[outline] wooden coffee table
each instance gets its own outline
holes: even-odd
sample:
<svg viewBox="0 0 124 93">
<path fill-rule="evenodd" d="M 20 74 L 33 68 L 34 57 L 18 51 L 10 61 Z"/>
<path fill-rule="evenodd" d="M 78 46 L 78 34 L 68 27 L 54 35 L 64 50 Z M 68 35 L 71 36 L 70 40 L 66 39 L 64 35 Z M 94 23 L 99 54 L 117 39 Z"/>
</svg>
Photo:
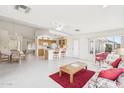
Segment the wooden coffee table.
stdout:
<svg viewBox="0 0 124 93">
<path fill-rule="evenodd" d="M 70 75 L 70 83 L 73 83 L 74 74 L 78 72 L 83 69 L 87 70 L 87 65 L 85 63 L 79 62 L 75 62 L 68 64 L 60 67 L 59 76 L 61 77 L 62 76 L 62 72 L 64 72 Z"/>
</svg>

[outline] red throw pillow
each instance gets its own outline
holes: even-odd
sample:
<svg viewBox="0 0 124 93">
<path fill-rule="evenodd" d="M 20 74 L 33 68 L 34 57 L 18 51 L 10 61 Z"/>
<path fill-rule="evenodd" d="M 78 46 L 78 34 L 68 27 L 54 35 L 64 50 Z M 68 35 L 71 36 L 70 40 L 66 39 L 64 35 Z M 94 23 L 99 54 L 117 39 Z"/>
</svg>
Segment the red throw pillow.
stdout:
<svg viewBox="0 0 124 93">
<path fill-rule="evenodd" d="M 124 68 L 117 68 L 120 70 L 123 72 L 124 72 Z"/>
<path fill-rule="evenodd" d="M 113 61 L 111 65 L 115 68 L 117 68 L 119 64 L 122 60 L 122 58 L 120 58 L 116 59 L 114 62 Z"/>
<path fill-rule="evenodd" d="M 100 72 L 99 77 L 100 77 L 112 80 L 116 80 L 120 74 L 124 71 L 123 69 L 113 68 L 112 69 L 104 70 Z"/>
</svg>

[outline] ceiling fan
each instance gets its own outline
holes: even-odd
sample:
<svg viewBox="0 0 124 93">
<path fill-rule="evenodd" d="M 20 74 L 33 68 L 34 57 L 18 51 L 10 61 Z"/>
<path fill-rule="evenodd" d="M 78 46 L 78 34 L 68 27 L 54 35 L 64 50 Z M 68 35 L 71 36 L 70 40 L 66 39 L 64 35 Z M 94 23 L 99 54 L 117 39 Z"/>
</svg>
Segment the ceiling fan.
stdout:
<svg viewBox="0 0 124 93">
<path fill-rule="evenodd" d="M 71 35 L 67 32 L 69 28 L 69 26 L 64 23 L 56 21 L 55 21 L 53 22 L 52 23 L 52 29 L 51 27 L 50 32 L 52 32 L 53 34 L 53 32 L 59 35 L 60 34 L 61 35 L 65 35 L 63 36 Z"/>
<path fill-rule="evenodd" d="M 62 23 L 56 21 L 54 22 L 53 23 L 53 29 L 57 31 L 63 31 L 65 27 L 65 25 L 66 24 Z"/>
<path fill-rule="evenodd" d="M 61 22 L 55 21 L 52 23 L 52 29 L 50 30 L 54 30 L 53 31 L 58 33 L 59 32 L 64 34 L 71 35 L 70 30 L 72 31 L 79 32 L 80 32 L 80 29 L 78 27 L 72 28 L 68 25 Z"/>
</svg>

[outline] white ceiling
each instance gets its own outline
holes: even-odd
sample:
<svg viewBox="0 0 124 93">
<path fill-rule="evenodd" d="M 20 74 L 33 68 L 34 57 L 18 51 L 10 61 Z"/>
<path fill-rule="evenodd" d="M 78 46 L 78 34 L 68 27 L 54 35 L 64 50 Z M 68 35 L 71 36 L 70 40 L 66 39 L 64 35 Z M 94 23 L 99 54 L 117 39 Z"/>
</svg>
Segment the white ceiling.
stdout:
<svg viewBox="0 0 124 93">
<path fill-rule="evenodd" d="M 22 12 L 15 10 L 14 11 L 14 6 L 11 5 L 7 6 L 3 5 L 5 6 L 0 6 L 0 14 L 1 16 L 5 16 L 11 18 L 29 23 L 41 28 L 53 28 L 55 27 L 54 23 L 56 22 L 64 24 L 64 28 L 63 31 L 64 33 L 75 34 L 86 33 L 103 31 L 108 30 L 115 29 L 124 28 L 124 6 L 109 6 L 105 8 L 102 7 L 104 6 L 97 6 L 93 5 L 85 6 L 87 5 L 81 6 L 74 6 L 70 5 L 66 6 L 46 6 L 40 5 L 35 6 L 31 5 L 31 10 L 29 14 L 26 14 Z M 75 32 L 74 30 L 78 28 L 79 30 L 80 28 L 80 32 Z"/>
</svg>

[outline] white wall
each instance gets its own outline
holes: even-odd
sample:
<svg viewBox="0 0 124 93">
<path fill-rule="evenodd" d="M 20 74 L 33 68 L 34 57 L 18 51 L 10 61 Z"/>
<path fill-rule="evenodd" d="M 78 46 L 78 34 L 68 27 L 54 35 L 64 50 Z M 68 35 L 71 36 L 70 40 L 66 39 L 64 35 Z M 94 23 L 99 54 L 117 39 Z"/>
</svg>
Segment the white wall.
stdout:
<svg viewBox="0 0 124 93">
<path fill-rule="evenodd" d="M 67 37 L 67 55 L 68 57 L 72 57 L 72 45 L 73 41 L 72 43 L 72 37 L 68 36 L 70 37 Z"/>
<path fill-rule="evenodd" d="M 88 45 L 89 41 L 88 43 L 88 38 L 82 37 L 80 37 L 80 46 L 79 44 L 80 48 L 80 59 L 89 60 L 94 60 L 92 59 L 93 57 L 94 56 L 89 53 L 89 46 Z"/>
<path fill-rule="evenodd" d="M 0 50 L 7 50 L 14 49 L 18 49 L 18 41 L 20 41 L 21 45 L 20 44 L 20 49 L 19 50 L 23 49 L 22 48 L 22 44 L 23 42 L 22 41 L 23 37 L 22 36 L 18 36 L 17 34 L 17 36 L 13 35 L 9 35 L 9 31 L 4 30 L 0 29 Z"/>
<path fill-rule="evenodd" d="M 68 55 L 72 57 L 73 57 L 73 40 L 76 40 L 74 39 L 79 40 L 79 57 L 76 57 L 84 60 L 91 60 L 91 56 L 88 51 L 88 39 L 86 37 L 80 36 L 70 36 L 72 37 L 67 37 L 69 38 L 68 41 Z"/>
<path fill-rule="evenodd" d="M 121 43 L 121 47 L 124 48 L 124 36 L 120 37 L 122 38 Z"/>
<path fill-rule="evenodd" d="M 24 39 L 23 37 L 23 43 L 22 48 L 23 50 L 27 50 L 28 47 L 27 42 L 28 44 L 28 39 Z"/>
<path fill-rule="evenodd" d="M 35 32 L 36 28 L 34 28 L 24 25 L 20 24 L 16 23 L 18 24 L 8 21 L 6 21 L 0 20 L 0 50 L 7 49 L 9 50 L 11 48 L 17 48 L 17 42 L 16 40 L 14 41 L 15 40 L 10 40 L 10 37 L 14 37 L 14 35 L 17 39 L 18 40 L 20 40 L 21 44 L 21 50 L 23 50 L 27 49 L 27 42 L 33 40 L 33 39 L 35 35 L 34 30 Z M 15 34 L 17 34 L 17 38 L 16 36 Z"/>
<path fill-rule="evenodd" d="M 94 55 L 90 54 L 89 51 L 88 39 L 90 39 L 94 40 L 99 37 L 113 36 L 116 35 L 124 35 L 124 29 L 119 29 L 121 30 L 112 30 L 108 31 L 110 30 L 106 31 L 97 33 L 86 34 L 82 34 L 75 36 L 71 36 L 71 38 L 69 44 L 69 51 L 70 49 L 69 53 L 71 57 L 72 55 L 72 46 L 71 48 L 73 40 L 75 39 L 79 39 L 80 41 L 79 45 L 80 49 L 79 47 L 80 53 L 79 58 L 85 60 L 95 61 L 94 60 Z M 123 45 L 124 47 L 124 38 L 122 39 Z"/>
<path fill-rule="evenodd" d="M 11 35 L 17 33 L 19 35 L 24 36 L 22 37 L 33 38 L 34 36 L 34 30 L 37 28 L 34 28 L 24 25 L 17 23 L 9 21 L 0 20 L 0 31 L 1 29 L 4 30 L 8 31 L 8 34 Z"/>
<path fill-rule="evenodd" d="M 23 43 L 22 50 L 27 50 L 28 48 L 28 43 L 30 42 L 31 43 L 35 43 L 35 41 L 33 39 L 23 38 Z"/>
<path fill-rule="evenodd" d="M 9 42 L 8 31 L 2 30 L 0 30 L 0 49 L 3 50 L 10 48 L 9 47 Z"/>
</svg>

